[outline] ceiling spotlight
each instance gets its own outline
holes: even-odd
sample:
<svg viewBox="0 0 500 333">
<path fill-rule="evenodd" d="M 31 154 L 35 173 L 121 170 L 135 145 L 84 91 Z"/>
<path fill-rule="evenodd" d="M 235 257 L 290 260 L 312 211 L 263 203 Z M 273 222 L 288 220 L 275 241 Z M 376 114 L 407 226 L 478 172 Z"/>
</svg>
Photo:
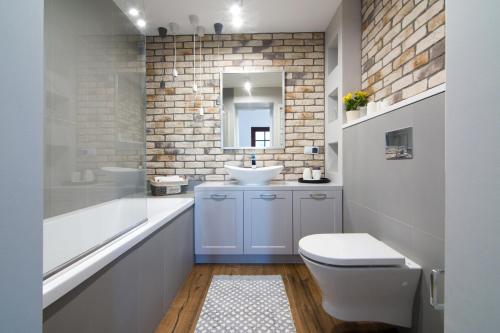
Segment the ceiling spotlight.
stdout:
<svg viewBox="0 0 500 333">
<path fill-rule="evenodd" d="M 135 8 L 130 8 L 128 12 L 130 16 L 135 17 L 139 15 L 139 11 Z"/>
<path fill-rule="evenodd" d="M 214 30 L 216 35 L 220 35 L 222 32 L 223 28 L 223 24 L 221 23 L 215 23 L 214 26 Z"/>
<path fill-rule="evenodd" d="M 251 92 L 252 86 L 250 82 L 248 81 L 247 80 L 244 84 L 244 89 L 249 93 Z"/>
<path fill-rule="evenodd" d="M 199 25 L 199 17 L 196 15 L 189 15 L 189 21 L 191 25 L 195 28 Z"/>
<path fill-rule="evenodd" d="M 230 13 L 235 16 L 237 16 L 241 14 L 241 8 L 239 4 L 233 4 L 230 8 Z"/>
<path fill-rule="evenodd" d="M 160 27 L 158 28 L 159 36 L 163 38 L 166 37 L 168 30 L 164 27 Z"/>
<path fill-rule="evenodd" d="M 243 21 L 240 17 L 235 17 L 232 19 L 232 23 L 233 27 L 238 28 L 242 27 Z"/>
<path fill-rule="evenodd" d="M 171 32 L 172 34 L 176 35 L 179 31 L 179 25 L 176 23 L 175 22 L 171 22 L 170 24 L 169 22 L 168 28 Z"/>
<path fill-rule="evenodd" d="M 138 19 L 136 23 L 137 23 L 137 27 L 138 25 L 141 29 L 142 28 L 146 26 L 146 22 L 142 19 Z"/>
</svg>

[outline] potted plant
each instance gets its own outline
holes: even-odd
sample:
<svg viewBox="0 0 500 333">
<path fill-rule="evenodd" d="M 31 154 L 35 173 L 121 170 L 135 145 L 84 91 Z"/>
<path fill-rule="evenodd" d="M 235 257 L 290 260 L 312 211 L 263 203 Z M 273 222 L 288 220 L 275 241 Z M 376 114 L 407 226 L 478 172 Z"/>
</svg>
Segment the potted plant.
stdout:
<svg viewBox="0 0 500 333">
<path fill-rule="evenodd" d="M 343 102 L 345 107 L 346 113 L 347 122 L 352 122 L 360 117 L 361 109 L 365 108 L 368 102 L 368 94 L 363 91 L 357 91 L 353 93 L 351 91 L 343 97 Z"/>
</svg>

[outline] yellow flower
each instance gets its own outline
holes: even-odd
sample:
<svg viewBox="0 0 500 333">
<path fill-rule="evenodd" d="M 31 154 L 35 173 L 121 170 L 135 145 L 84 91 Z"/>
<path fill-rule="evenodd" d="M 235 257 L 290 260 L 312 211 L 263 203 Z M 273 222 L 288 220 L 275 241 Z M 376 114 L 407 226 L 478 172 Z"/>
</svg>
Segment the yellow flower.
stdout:
<svg viewBox="0 0 500 333">
<path fill-rule="evenodd" d="M 351 93 L 346 94 L 343 98 L 343 103 L 346 104 L 351 100 L 353 99 L 353 94 Z"/>
<path fill-rule="evenodd" d="M 357 97 L 361 97 L 365 98 L 369 96 L 368 95 L 366 92 L 362 91 L 358 91 L 354 93 Z"/>
</svg>

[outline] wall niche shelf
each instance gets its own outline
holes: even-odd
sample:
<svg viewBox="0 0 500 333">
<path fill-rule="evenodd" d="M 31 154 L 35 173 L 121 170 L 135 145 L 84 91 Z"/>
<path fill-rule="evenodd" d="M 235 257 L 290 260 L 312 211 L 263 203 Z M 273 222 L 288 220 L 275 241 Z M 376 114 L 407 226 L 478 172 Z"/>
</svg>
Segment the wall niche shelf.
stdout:
<svg viewBox="0 0 500 333">
<path fill-rule="evenodd" d="M 338 142 L 331 142 L 327 144 L 327 152 L 330 158 L 326 161 L 328 170 L 329 170 L 329 177 L 334 183 L 338 183 L 340 179 L 337 179 L 339 172 L 339 146 Z"/>
<path fill-rule="evenodd" d="M 327 76 L 328 76 L 337 68 L 338 64 L 338 34 L 337 34 L 329 44 L 327 47 L 327 51 L 329 55 L 327 61 Z"/>
<path fill-rule="evenodd" d="M 343 181 L 342 162 L 343 155 L 342 148 L 342 126 L 345 117 L 341 98 L 346 92 L 359 90 L 361 86 L 361 25 L 361 1 L 342 1 L 325 32 L 325 108 L 325 173 L 326 177 L 333 179 L 335 183 L 341 185 Z"/>
<path fill-rule="evenodd" d="M 327 108 L 327 121 L 330 123 L 336 121 L 338 118 L 339 114 L 338 109 L 339 111 L 338 94 L 338 88 L 335 89 L 335 90 L 328 95 Z"/>
<path fill-rule="evenodd" d="M 446 84 L 442 84 L 432 88 L 426 91 L 394 104 L 389 106 L 385 111 L 363 116 L 354 121 L 348 123 L 342 124 L 342 129 L 344 129 L 355 125 L 369 120 L 385 114 L 399 109 L 406 106 L 417 102 L 435 95 L 446 91 Z"/>
</svg>

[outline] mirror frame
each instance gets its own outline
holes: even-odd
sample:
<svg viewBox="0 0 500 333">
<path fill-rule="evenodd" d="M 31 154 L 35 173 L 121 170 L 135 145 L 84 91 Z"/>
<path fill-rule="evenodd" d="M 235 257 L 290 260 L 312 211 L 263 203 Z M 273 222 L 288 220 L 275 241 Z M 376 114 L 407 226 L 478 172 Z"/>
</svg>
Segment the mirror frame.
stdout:
<svg viewBox="0 0 500 333">
<path fill-rule="evenodd" d="M 223 71 L 219 72 L 220 83 L 219 84 L 220 113 L 220 148 L 224 150 L 247 149 L 259 150 L 272 149 L 285 149 L 285 120 L 286 122 L 285 111 L 286 106 L 285 103 L 285 70 L 264 70 L 262 71 Z M 223 84 L 223 74 L 256 74 L 260 73 L 281 73 L 282 91 L 281 102 L 282 106 L 280 110 L 280 117 L 283 123 L 280 126 L 280 141 L 278 145 L 274 145 L 270 147 L 224 147 L 224 115 L 223 92 L 224 87 Z"/>
</svg>

